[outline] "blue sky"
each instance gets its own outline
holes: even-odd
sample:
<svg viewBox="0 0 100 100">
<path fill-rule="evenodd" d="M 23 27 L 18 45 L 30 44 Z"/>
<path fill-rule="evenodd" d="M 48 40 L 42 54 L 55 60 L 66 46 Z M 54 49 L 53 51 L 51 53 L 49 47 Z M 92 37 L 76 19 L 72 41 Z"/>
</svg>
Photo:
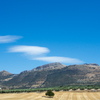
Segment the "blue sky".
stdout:
<svg viewBox="0 0 100 100">
<path fill-rule="evenodd" d="M 100 1 L 98 0 L 65 0 L 0 0 L 0 71 L 5 70 L 6 70 L 12 73 L 19 73 L 22 71 L 26 70 L 30 70 L 38 66 L 54 62 L 60 62 L 66 65 L 76 64 L 91 63 L 98 63 L 100 66 L 100 11 Z"/>
</svg>

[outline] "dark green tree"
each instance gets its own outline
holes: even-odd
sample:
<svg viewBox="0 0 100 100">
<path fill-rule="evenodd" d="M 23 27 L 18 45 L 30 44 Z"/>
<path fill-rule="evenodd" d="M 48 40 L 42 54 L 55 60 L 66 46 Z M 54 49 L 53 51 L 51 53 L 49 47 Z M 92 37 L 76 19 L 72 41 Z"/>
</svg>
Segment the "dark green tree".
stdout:
<svg viewBox="0 0 100 100">
<path fill-rule="evenodd" d="M 45 95 L 48 96 L 53 97 L 54 95 L 54 93 L 50 90 L 48 90 Z"/>
</svg>

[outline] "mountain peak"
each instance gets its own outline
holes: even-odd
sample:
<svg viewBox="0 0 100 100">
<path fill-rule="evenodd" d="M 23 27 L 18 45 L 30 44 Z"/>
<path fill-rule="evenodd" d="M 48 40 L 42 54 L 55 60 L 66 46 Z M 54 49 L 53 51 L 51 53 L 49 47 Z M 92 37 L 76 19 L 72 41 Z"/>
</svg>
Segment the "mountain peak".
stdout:
<svg viewBox="0 0 100 100">
<path fill-rule="evenodd" d="M 0 75 L 5 76 L 10 75 L 12 74 L 5 70 L 2 71 L 0 71 Z"/>
<path fill-rule="evenodd" d="M 66 65 L 64 65 L 59 62 L 54 62 L 56 63 L 50 63 L 45 65 L 39 66 L 36 68 L 35 68 L 32 70 L 30 71 L 36 71 L 47 70 L 60 69 L 66 67 Z"/>
</svg>

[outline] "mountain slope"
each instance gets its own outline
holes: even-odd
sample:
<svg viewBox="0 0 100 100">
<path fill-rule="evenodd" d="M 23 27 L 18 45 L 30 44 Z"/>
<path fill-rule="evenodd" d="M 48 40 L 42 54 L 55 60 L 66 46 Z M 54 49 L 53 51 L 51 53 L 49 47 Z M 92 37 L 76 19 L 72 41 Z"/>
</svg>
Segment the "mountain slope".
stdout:
<svg viewBox="0 0 100 100">
<path fill-rule="evenodd" d="M 60 69 L 66 67 L 66 65 L 64 65 L 58 62 L 55 63 L 52 63 L 41 66 L 38 67 L 33 69 L 30 71 L 24 71 L 20 73 L 20 74 L 16 76 L 12 79 L 3 83 L 3 86 L 7 87 L 6 86 L 10 88 L 17 88 L 26 87 L 24 88 L 28 87 L 32 87 L 30 88 L 35 87 L 33 88 L 41 86 L 44 82 L 46 80 L 47 76 L 49 73 L 48 72 L 49 70 L 53 70 Z"/>
<path fill-rule="evenodd" d="M 89 84 L 99 84 L 100 82 L 100 66 L 96 64 L 89 64 L 77 65 L 73 65 L 67 66 L 63 65 L 60 63 L 52 63 L 50 64 L 45 65 L 41 66 L 40 66 L 30 71 L 26 71 L 22 72 L 16 76 L 11 79 L 12 80 L 5 81 L 2 83 L 2 87 L 3 86 L 11 88 L 28 88 L 45 87 L 50 87 L 55 86 L 68 84 L 72 85 Z"/>
<path fill-rule="evenodd" d="M 43 87 L 48 87 L 52 86 L 63 85 L 67 84 L 72 85 L 87 84 L 95 84 L 99 81 L 100 83 L 100 67 L 98 67 L 91 65 L 93 66 L 87 65 L 73 65 L 69 66 L 65 66 L 67 67 L 60 69 L 62 70 L 56 70 L 52 71 L 52 74 L 48 74 L 47 78 L 43 85 Z"/>
<path fill-rule="evenodd" d="M 13 74 L 10 73 L 4 70 L 2 71 L 0 71 L 0 81 L 3 81 L 13 75 Z"/>
</svg>

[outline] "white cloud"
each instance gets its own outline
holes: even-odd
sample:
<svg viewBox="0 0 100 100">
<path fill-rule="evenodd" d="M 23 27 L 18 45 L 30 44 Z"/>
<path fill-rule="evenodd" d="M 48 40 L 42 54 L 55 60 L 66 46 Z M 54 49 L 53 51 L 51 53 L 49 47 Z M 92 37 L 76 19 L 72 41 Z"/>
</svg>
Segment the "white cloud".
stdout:
<svg viewBox="0 0 100 100">
<path fill-rule="evenodd" d="M 38 57 L 33 59 L 33 60 L 37 60 L 49 62 L 56 62 L 67 63 L 76 64 L 83 63 L 83 61 L 81 61 L 78 59 L 65 57 L 51 56 L 53 57 Z"/>
<path fill-rule="evenodd" d="M 34 60 L 42 61 L 49 62 L 58 62 L 70 64 L 77 64 L 84 63 L 84 62 L 78 59 L 74 58 L 65 57 L 53 56 L 47 57 L 49 56 L 43 56 L 43 54 L 48 53 L 51 51 L 47 48 L 46 47 L 32 46 L 21 45 L 19 46 L 14 46 L 8 49 L 10 50 L 7 51 L 11 52 L 15 52 L 24 53 L 29 59 Z"/>
<path fill-rule="evenodd" d="M 46 53 L 50 52 L 49 51 L 49 49 L 45 47 L 34 46 L 30 46 L 23 45 L 19 46 L 14 46 L 8 49 L 10 50 L 7 51 L 12 52 L 19 52 L 30 55 L 40 55 Z"/>
<path fill-rule="evenodd" d="M 23 37 L 19 36 L 5 35 L 7 36 L 0 36 L 0 43 L 7 43 L 14 42 L 19 39 Z"/>
</svg>

